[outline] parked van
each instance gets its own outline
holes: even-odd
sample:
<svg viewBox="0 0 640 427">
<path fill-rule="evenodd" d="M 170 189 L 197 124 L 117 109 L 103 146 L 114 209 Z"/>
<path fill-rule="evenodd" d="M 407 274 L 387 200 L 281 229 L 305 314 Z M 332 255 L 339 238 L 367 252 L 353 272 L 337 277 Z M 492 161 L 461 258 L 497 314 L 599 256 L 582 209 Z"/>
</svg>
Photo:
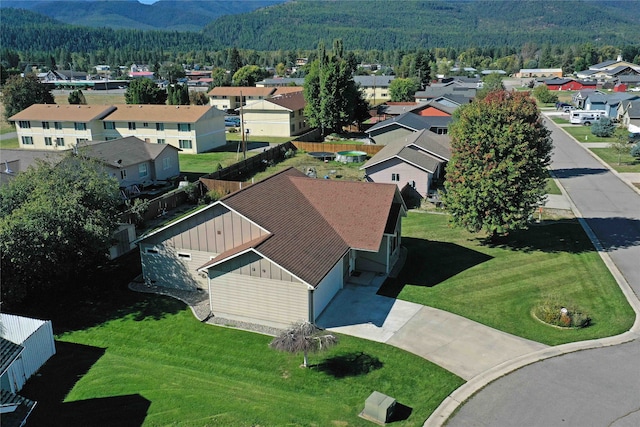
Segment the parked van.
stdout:
<svg viewBox="0 0 640 427">
<path fill-rule="evenodd" d="M 606 117 L 606 112 L 602 110 L 582 110 L 578 111 L 572 111 L 570 115 L 570 124 L 580 124 L 588 126 L 595 122 L 600 120 L 602 117 Z"/>
</svg>

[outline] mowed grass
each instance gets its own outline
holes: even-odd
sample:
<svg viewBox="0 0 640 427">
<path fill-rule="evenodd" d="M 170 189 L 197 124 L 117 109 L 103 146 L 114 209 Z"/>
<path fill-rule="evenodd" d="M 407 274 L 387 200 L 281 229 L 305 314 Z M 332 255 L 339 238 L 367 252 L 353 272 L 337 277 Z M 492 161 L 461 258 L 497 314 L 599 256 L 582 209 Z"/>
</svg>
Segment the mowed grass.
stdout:
<svg viewBox="0 0 640 427">
<path fill-rule="evenodd" d="M 243 154 L 232 151 L 218 151 L 214 152 L 195 154 L 190 154 L 180 153 L 179 156 L 181 172 L 185 172 L 201 174 L 206 174 L 211 173 L 217 170 L 219 166 L 226 167 L 243 160 Z M 257 154 L 252 152 L 247 152 L 247 158 Z"/>
<path fill-rule="evenodd" d="M 314 169 L 318 178 L 328 177 L 328 179 L 332 179 L 352 181 L 360 181 L 364 179 L 364 171 L 359 169 L 365 162 L 353 163 L 344 163 L 333 161 L 323 161 L 314 158 L 304 151 L 298 150 L 294 156 L 281 162 L 269 167 L 263 172 L 256 174 L 253 178 L 256 182 L 285 169 L 289 167 L 293 167 L 304 173 L 310 168 Z"/>
<path fill-rule="evenodd" d="M 563 129 L 572 136 L 579 142 L 584 142 L 588 143 L 593 142 L 607 142 L 611 143 L 616 141 L 616 137 L 600 137 L 595 135 L 591 133 L 591 126 L 576 125 L 572 125 L 563 127 Z"/>
<path fill-rule="evenodd" d="M 120 91 L 119 92 L 111 91 L 103 91 L 83 90 L 83 95 L 84 95 L 88 105 L 102 105 L 125 104 L 125 99 L 124 92 Z M 57 105 L 69 105 L 68 97 L 71 90 L 67 90 L 63 91 L 54 91 L 54 98 Z"/>
<path fill-rule="evenodd" d="M 462 229 L 449 226 L 449 216 L 410 212 L 403 222 L 403 246 L 408 247 L 408 259 L 398 280 L 387 282 L 380 292 L 386 295 L 397 295 L 401 299 L 446 310 L 512 334 L 550 345 L 554 345 L 615 335 L 627 331 L 633 324 L 634 314 L 615 281 L 576 220 L 546 221 L 527 230 L 512 233 L 501 245 L 488 245 L 483 235 L 471 234 Z M 532 317 L 532 309 L 549 295 L 555 295 L 559 303 L 578 307 L 593 318 L 593 325 L 588 328 L 565 330 L 545 325 Z"/>
<path fill-rule="evenodd" d="M 553 178 L 547 178 L 546 183 L 546 194 L 555 195 L 561 195 L 562 193 L 560 189 Z"/>
<path fill-rule="evenodd" d="M 366 398 L 375 390 L 394 397 L 401 404 L 412 408 L 407 419 L 393 424 L 400 426 L 420 426 L 446 396 L 463 383 L 462 379 L 410 353 L 385 345 L 341 335 L 339 345 L 326 353 L 310 355 L 311 369 L 299 368 L 303 356 L 277 352 L 268 348 L 271 337 L 258 334 L 202 324 L 179 302 L 150 294 L 145 303 L 145 310 L 158 311 L 150 307 L 156 305 L 169 313 L 159 316 L 146 316 L 133 312 L 88 329 L 65 333 L 57 340 L 105 349 L 104 353 L 68 393 L 64 402 L 85 401 L 89 399 L 137 395 L 151 402 L 143 422 L 143 426 L 271 426 L 280 425 L 303 426 L 370 426 L 369 422 L 358 417 Z"/>
<path fill-rule="evenodd" d="M 595 154 L 612 168 L 618 172 L 623 173 L 640 173 L 640 159 L 631 156 L 630 151 L 619 156 L 619 154 L 612 148 L 608 147 L 606 148 L 591 148 L 591 151 Z M 629 151 L 631 150 L 633 144 L 628 144 Z"/>
</svg>

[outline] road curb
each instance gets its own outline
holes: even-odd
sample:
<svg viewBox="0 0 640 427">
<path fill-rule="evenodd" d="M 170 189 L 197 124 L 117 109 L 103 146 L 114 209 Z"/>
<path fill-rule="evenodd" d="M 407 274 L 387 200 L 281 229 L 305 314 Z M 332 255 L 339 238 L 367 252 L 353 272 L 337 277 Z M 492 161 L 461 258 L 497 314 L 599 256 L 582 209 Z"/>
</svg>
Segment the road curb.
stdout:
<svg viewBox="0 0 640 427">
<path fill-rule="evenodd" d="M 547 348 L 521 356 L 496 366 L 476 376 L 454 391 L 441 403 L 424 423 L 424 427 L 442 427 L 455 411 L 465 402 L 475 394 L 492 382 L 516 370 L 536 362 L 574 352 L 617 345 L 632 341 L 640 338 L 640 301 L 624 277 L 587 223 L 569 195 L 561 184 L 555 180 L 563 194 L 569 202 L 572 210 L 603 261 L 611 273 L 636 315 L 634 323 L 628 331 L 615 336 L 592 340 L 575 342 Z M 616 175 L 623 182 L 632 188 L 636 193 L 640 194 L 640 190 L 634 186 L 589 150 L 576 141 L 593 157 Z M 575 141 L 573 137 L 561 127 L 555 126 L 560 129 Z"/>
</svg>

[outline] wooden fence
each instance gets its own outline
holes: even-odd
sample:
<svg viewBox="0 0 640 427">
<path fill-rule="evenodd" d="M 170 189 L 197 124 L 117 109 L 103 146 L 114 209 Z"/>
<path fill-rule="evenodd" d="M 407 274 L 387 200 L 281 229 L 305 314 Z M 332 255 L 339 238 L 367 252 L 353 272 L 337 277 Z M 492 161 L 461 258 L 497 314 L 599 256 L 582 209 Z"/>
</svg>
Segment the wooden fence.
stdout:
<svg viewBox="0 0 640 427">
<path fill-rule="evenodd" d="M 230 166 L 201 177 L 205 179 L 210 179 L 224 181 L 245 181 L 258 172 L 265 170 L 267 166 L 281 161 L 286 157 L 286 153 L 290 150 L 296 151 L 298 149 L 290 142 L 286 142 L 275 147 L 268 149 L 257 155 L 241 161 Z"/>
<path fill-rule="evenodd" d="M 200 178 L 200 182 L 203 184 L 207 191 L 216 191 L 221 197 L 239 190 L 251 184 L 237 181 L 226 181 L 214 179 L 204 178 Z"/>
<path fill-rule="evenodd" d="M 341 151 L 362 151 L 366 153 L 370 156 L 377 154 L 384 146 L 376 145 L 354 144 L 325 143 L 313 142 L 305 142 L 297 140 L 293 142 L 297 149 L 306 151 L 307 152 L 328 152 L 335 153 Z"/>
<path fill-rule="evenodd" d="M 143 220 L 146 221 L 160 216 L 170 210 L 175 208 L 187 201 L 187 194 L 183 188 L 179 188 L 168 193 L 166 193 L 156 198 L 149 200 L 150 204 L 148 209 L 143 215 Z M 122 213 L 121 222 L 128 223 L 135 223 L 136 221 L 135 215 L 129 210 Z"/>
</svg>

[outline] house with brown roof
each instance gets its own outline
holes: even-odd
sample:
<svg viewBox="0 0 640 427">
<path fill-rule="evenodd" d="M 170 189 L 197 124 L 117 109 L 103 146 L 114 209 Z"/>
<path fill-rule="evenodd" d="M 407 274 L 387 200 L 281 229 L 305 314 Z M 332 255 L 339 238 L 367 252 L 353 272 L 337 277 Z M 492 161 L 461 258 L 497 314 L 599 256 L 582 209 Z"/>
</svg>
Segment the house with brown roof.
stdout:
<svg viewBox="0 0 640 427">
<path fill-rule="evenodd" d="M 363 165 L 360 169 L 365 171 L 367 180 L 371 182 L 396 184 L 403 195 L 410 188 L 409 194 L 417 195 L 421 198 L 428 197 L 444 179 L 444 169 L 451 156 L 450 139 L 449 135 L 439 135 L 425 129 L 404 137 L 400 137 L 390 142 Z"/>
<path fill-rule="evenodd" d="M 15 122 L 21 148 L 34 149 L 69 149 L 78 144 L 93 140 L 104 139 L 104 129 L 101 120 L 115 110 L 115 106 L 34 104 L 9 118 L 9 121 Z"/>
<path fill-rule="evenodd" d="M 171 288 L 207 291 L 211 314 L 224 319 L 237 320 L 277 327 L 285 327 L 296 321 L 315 321 L 350 277 L 366 271 L 382 275 L 388 274 L 398 260 L 401 241 L 401 219 L 407 212 L 396 185 L 316 179 L 310 178 L 292 167 L 262 181 L 231 194 L 177 221 L 141 237 L 139 242 L 144 280 L 148 283 Z"/>
<path fill-rule="evenodd" d="M 231 87 L 222 86 L 213 88 L 208 94 L 210 105 L 220 110 L 227 111 L 234 110 L 246 104 L 268 98 L 273 95 L 276 89 L 273 87 Z"/>
<path fill-rule="evenodd" d="M 306 132 L 311 129 L 304 114 L 306 102 L 302 90 L 274 96 L 248 104 L 240 109 L 236 109 L 237 112 L 242 111 L 245 132 L 249 135 L 272 136 L 281 136 L 285 137 L 298 135 Z"/>
</svg>

